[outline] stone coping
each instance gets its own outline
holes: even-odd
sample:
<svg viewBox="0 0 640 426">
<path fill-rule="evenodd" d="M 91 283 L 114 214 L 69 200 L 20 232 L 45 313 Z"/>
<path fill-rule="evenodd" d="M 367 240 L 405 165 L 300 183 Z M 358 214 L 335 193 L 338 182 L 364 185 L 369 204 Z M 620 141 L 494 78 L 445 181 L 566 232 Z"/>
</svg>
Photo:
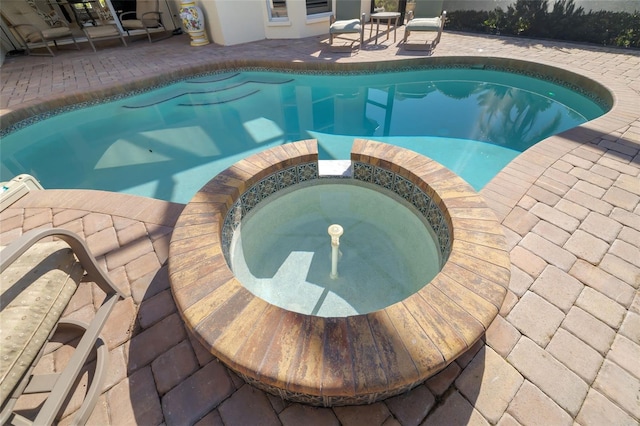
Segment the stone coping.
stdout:
<svg viewBox="0 0 640 426">
<path fill-rule="evenodd" d="M 610 91 L 600 83 L 582 75 L 549 65 L 509 58 L 478 56 L 446 56 L 444 57 L 412 58 L 390 61 L 350 63 L 316 62 L 291 62 L 260 60 L 229 60 L 192 66 L 186 65 L 173 71 L 150 77 L 143 77 L 124 83 L 119 83 L 97 89 L 73 92 L 61 96 L 57 95 L 22 105 L 15 109 L 2 113 L 0 123 L 0 136 L 5 136 L 35 122 L 72 110 L 135 95 L 186 79 L 230 71 L 259 70 L 323 73 L 360 72 L 364 73 L 387 72 L 436 68 L 461 67 L 514 72 L 524 74 L 563 85 L 590 94 L 605 107 L 612 107 L 614 99 Z"/>
<path fill-rule="evenodd" d="M 384 309 L 367 314 L 336 318 L 326 318 L 295 313 L 270 304 L 247 291 L 233 274 L 224 258 L 222 247 L 222 230 L 225 217 L 237 199 L 256 182 L 284 168 L 317 160 L 317 142 L 308 140 L 280 146 L 261 152 L 238 162 L 208 182 L 187 205 L 176 223 L 170 245 L 168 266 L 172 292 L 178 309 L 188 328 L 211 353 L 251 384 L 289 400 L 324 406 L 370 403 L 407 391 L 441 370 L 472 346 L 484 333 L 500 309 L 510 279 L 510 262 L 504 235 L 494 215 L 481 198 L 467 183 L 436 162 L 406 149 L 373 141 L 355 140 L 350 160 L 386 168 L 407 179 L 431 197 L 447 218 L 452 234 L 451 253 L 441 272 L 418 292 Z"/>
</svg>

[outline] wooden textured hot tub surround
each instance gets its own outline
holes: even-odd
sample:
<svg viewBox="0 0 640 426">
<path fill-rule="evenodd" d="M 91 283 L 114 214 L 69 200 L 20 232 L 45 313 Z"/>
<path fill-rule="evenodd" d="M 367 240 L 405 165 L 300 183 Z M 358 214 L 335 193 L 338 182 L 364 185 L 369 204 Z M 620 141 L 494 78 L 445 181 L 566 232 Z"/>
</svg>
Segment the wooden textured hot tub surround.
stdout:
<svg viewBox="0 0 640 426">
<path fill-rule="evenodd" d="M 204 346 L 221 361 L 253 385 L 290 400 L 325 406 L 369 403 L 404 392 L 441 370 L 480 339 L 500 309 L 510 277 L 510 264 L 504 236 L 496 219 L 481 197 L 464 181 L 434 161 L 418 154 L 395 146 L 366 140 L 355 140 L 352 150 L 351 161 L 366 163 L 392 171 L 419 187 L 437 203 L 446 218 L 450 230 L 451 252 L 440 273 L 420 290 L 402 301 L 375 312 L 347 317 L 327 318 L 295 313 L 270 304 L 249 292 L 235 277 L 225 260 L 222 247 L 222 228 L 226 216 L 236 200 L 255 183 L 276 172 L 298 164 L 318 161 L 316 141 L 308 140 L 284 145 L 258 153 L 237 163 L 207 183 L 187 205 L 176 224 L 170 245 L 169 270 L 172 291 L 178 308 L 187 326 Z"/>
</svg>

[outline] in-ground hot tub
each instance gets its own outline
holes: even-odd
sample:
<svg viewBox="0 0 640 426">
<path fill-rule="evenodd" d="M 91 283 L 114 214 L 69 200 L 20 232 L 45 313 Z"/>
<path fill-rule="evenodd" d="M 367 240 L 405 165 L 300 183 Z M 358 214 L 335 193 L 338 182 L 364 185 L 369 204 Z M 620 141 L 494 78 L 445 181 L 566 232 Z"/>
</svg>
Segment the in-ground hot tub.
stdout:
<svg viewBox="0 0 640 426">
<path fill-rule="evenodd" d="M 434 277 L 440 270 L 443 258 L 438 238 L 426 217 L 402 197 L 383 187 L 356 179 L 339 179 L 323 178 L 292 185 L 273 194 L 267 202 L 260 203 L 243 217 L 234 230 L 227 260 L 232 270 L 241 283 L 254 294 L 270 303 L 295 312 L 326 317 L 338 317 L 369 313 L 400 301 L 416 292 Z M 329 226 L 338 225 L 341 231 L 336 244 L 335 275 L 333 271 L 333 241 L 329 234 Z M 439 216 L 437 226 L 444 220 Z"/>
<path fill-rule="evenodd" d="M 315 312 L 295 312 L 272 303 L 248 289 L 230 268 L 243 223 L 285 192 L 295 193 L 300 187 L 314 187 L 323 180 L 318 174 L 316 141 L 304 141 L 273 148 L 238 162 L 205 185 L 185 208 L 175 228 L 170 246 L 169 273 L 174 298 L 187 326 L 207 349 L 249 383 L 287 399 L 323 406 L 369 403 L 406 391 L 438 372 L 473 345 L 482 335 L 499 311 L 509 280 L 509 258 L 498 222 L 479 196 L 468 184 L 434 161 L 408 150 L 372 141 L 355 140 L 351 156 L 353 171 L 351 180 L 368 189 L 375 188 L 386 197 L 410 210 L 433 238 L 441 268 L 408 293 L 389 300 L 388 304 L 339 315 L 320 316 Z M 328 248 L 325 269 L 331 263 Z M 279 283 L 271 277 L 273 286 Z"/>
</svg>

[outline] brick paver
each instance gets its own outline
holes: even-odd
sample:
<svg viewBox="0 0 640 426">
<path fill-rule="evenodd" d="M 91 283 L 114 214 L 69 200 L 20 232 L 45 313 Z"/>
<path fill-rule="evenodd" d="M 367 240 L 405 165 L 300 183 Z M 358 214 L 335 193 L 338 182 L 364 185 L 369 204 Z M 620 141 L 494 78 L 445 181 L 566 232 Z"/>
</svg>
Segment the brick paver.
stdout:
<svg viewBox="0 0 640 426">
<path fill-rule="evenodd" d="M 619 366 L 609 360 L 605 360 L 604 364 L 594 382 L 593 387 L 607 397 L 617 403 L 623 410 L 636 419 L 640 418 L 640 404 L 638 404 L 637 391 L 640 387 L 640 379 L 636 378 Z"/>
<path fill-rule="evenodd" d="M 170 390 L 162 399 L 162 410 L 167 425 L 176 425 L 191 424 L 200 419 L 211 410 L 215 408 L 223 401 L 233 394 L 235 388 L 224 367 L 216 361 L 212 361 L 205 366 Z"/>
<path fill-rule="evenodd" d="M 586 287 L 576 301 L 576 306 L 580 307 L 605 323 L 614 329 L 617 329 L 621 323 L 626 311 L 624 307 L 600 293 L 590 287 Z"/>
<path fill-rule="evenodd" d="M 565 317 L 562 311 L 538 295 L 532 292 L 527 292 L 521 299 L 519 303 L 513 308 L 506 319 L 523 334 L 527 336 L 543 348 L 547 345 Z"/>
<path fill-rule="evenodd" d="M 554 266 L 549 265 L 537 279 L 531 287 L 531 290 L 566 313 L 568 312 L 583 289 L 584 285 L 579 281 L 563 271 Z"/>
<path fill-rule="evenodd" d="M 218 410 L 223 423 L 227 426 L 261 425 L 268 426 L 276 426 L 280 424 L 280 421 L 267 397 L 265 393 L 248 385 L 243 386 L 229 398 L 222 403 Z M 306 416 L 305 424 L 331 424 L 330 422 L 314 421 L 314 413 Z M 324 410 L 329 412 L 332 417 L 334 415 L 328 410 Z"/>
<path fill-rule="evenodd" d="M 389 399 L 385 402 L 388 408 L 403 425 L 419 425 L 431 409 L 435 404 L 435 398 L 426 386 L 422 385 L 415 389 L 411 393 L 400 395 Z"/>
<path fill-rule="evenodd" d="M 492 424 L 496 423 L 502 416 L 510 402 L 520 387 L 524 379 L 521 374 L 492 349 L 485 347 L 478 352 L 472 361 L 465 369 L 456 381 L 456 386 L 467 399 L 474 403 L 474 407 Z"/>
<path fill-rule="evenodd" d="M 574 416 L 577 414 L 590 387 L 583 380 L 530 339 L 523 336 L 507 359 L 521 373 L 557 404 Z"/>
<path fill-rule="evenodd" d="M 288 407 L 279 415 L 283 426 L 294 426 L 302 424 L 313 426 L 336 426 L 340 424 L 338 419 L 333 411 L 327 408 L 320 408 L 300 405 L 296 404 Z"/>
<path fill-rule="evenodd" d="M 559 247 L 548 240 L 534 233 L 528 233 L 523 239 L 520 244 L 525 248 L 529 250 L 551 265 L 554 265 L 567 272 L 576 260 L 576 256 L 562 247 Z"/>
<path fill-rule="evenodd" d="M 592 388 L 589 392 L 581 409 L 575 420 L 580 424 L 586 426 L 597 426 L 611 424 L 623 426 L 636 426 L 638 422 L 600 393 Z"/>
<path fill-rule="evenodd" d="M 571 416 L 559 406 L 550 398 L 529 381 L 525 381 L 509 405 L 508 412 L 513 418 L 523 425 L 533 425 L 537 424 L 554 425 L 572 425 L 573 421 Z"/>
<path fill-rule="evenodd" d="M 620 106 L 615 114 L 610 114 L 588 125 L 593 143 L 575 142 L 581 128 L 542 142 L 515 160 L 481 192 L 503 222 L 512 261 L 510 290 L 499 315 L 481 342 L 424 385 L 398 397 L 364 407 L 316 408 L 285 402 L 247 385 L 215 360 L 185 329 L 171 299 L 166 265 L 170 235 L 182 206 L 160 204 L 147 200 L 126 203 L 110 200 L 110 195 L 71 197 L 30 197 L 0 213 L 0 246 L 8 243 L 30 228 L 63 226 L 82 235 L 128 298 L 118 304 L 103 333 L 111 354 L 107 379 L 90 424 L 201 424 L 214 425 L 250 423 L 259 418 L 264 424 L 363 424 L 368 425 L 446 424 L 509 425 L 524 424 L 637 425 L 640 421 L 640 382 L 637 359 L 640 355 L 640 242 L 640 179 L 639 153 L 640 55 L 637 51 L 522 39 L 445 33 L 433 56 L 497 56 L 546 63 L 582 73 L 615 89 Z M 80 52 L 62 50 L 55 58 L 23 57 L 6 58 L 0 72 L 3 83 L 0 108 L 4 126 L 11 110 L 85 93 L 88 89 L 112 87 L 180 69 L 186 63 L 205 66 L 223 59 L 265 58 L 269 60 L 333 62 L 375 62 L 424 56 L 386 43 L 383 50 L 366 48 L 352 55 L 330 53 L 323 49 L 322 36 L 292 41 L 272 40 L 229 47 L 212 45 L 193 51 L 183 36 L 156 43 L 131 43 L 129 48 L 102 46 L 96 55 L 84 46 Z M 75 318 L 91 318 L 101 294 L 92 286 L 92 294 L 80 293 L 68 313 Z M 53 363 L 54 356 L 44 356 L 42 363 Z"/>
<path fill-rule="evenodd" d="M 546 348 L 548 352 L 579 376 L 587 383 L 592 383 L 604 359 L 597 351 L 572 334 L 561 328 L 554 336 Z"/>
</svg>

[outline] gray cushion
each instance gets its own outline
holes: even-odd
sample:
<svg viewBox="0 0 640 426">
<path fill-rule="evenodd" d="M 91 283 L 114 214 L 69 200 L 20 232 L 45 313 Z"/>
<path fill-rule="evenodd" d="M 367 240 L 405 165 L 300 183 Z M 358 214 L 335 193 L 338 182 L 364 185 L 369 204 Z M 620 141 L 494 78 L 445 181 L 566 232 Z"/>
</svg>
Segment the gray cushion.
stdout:
<svg viewBox="0 0 640 426">
<path fill-rule="evenodd" d="M 32 247 L 2 273 L 0 280 L 0 397 L 0 405 L 4 403 L 34 360 L 61 316 L 83 275 L 83 270 L 66 243 L 60 241 L 38 243 Z"/>
<path fill-rule="evenodd" d="M 359 19 L 353 19 L 349 20 L 337 21 L 332 24 L 329 29 L 330 33 L 359 33 L 361 30 L 361 24 Z"/>
<path fill-rule="evenodd" d="M 440 16 L 435 18 L 417 18 L 413 19 L 406 24 L 406 28 L 411 31 L 440 31 L 442 22 Z"/>
</svg>

